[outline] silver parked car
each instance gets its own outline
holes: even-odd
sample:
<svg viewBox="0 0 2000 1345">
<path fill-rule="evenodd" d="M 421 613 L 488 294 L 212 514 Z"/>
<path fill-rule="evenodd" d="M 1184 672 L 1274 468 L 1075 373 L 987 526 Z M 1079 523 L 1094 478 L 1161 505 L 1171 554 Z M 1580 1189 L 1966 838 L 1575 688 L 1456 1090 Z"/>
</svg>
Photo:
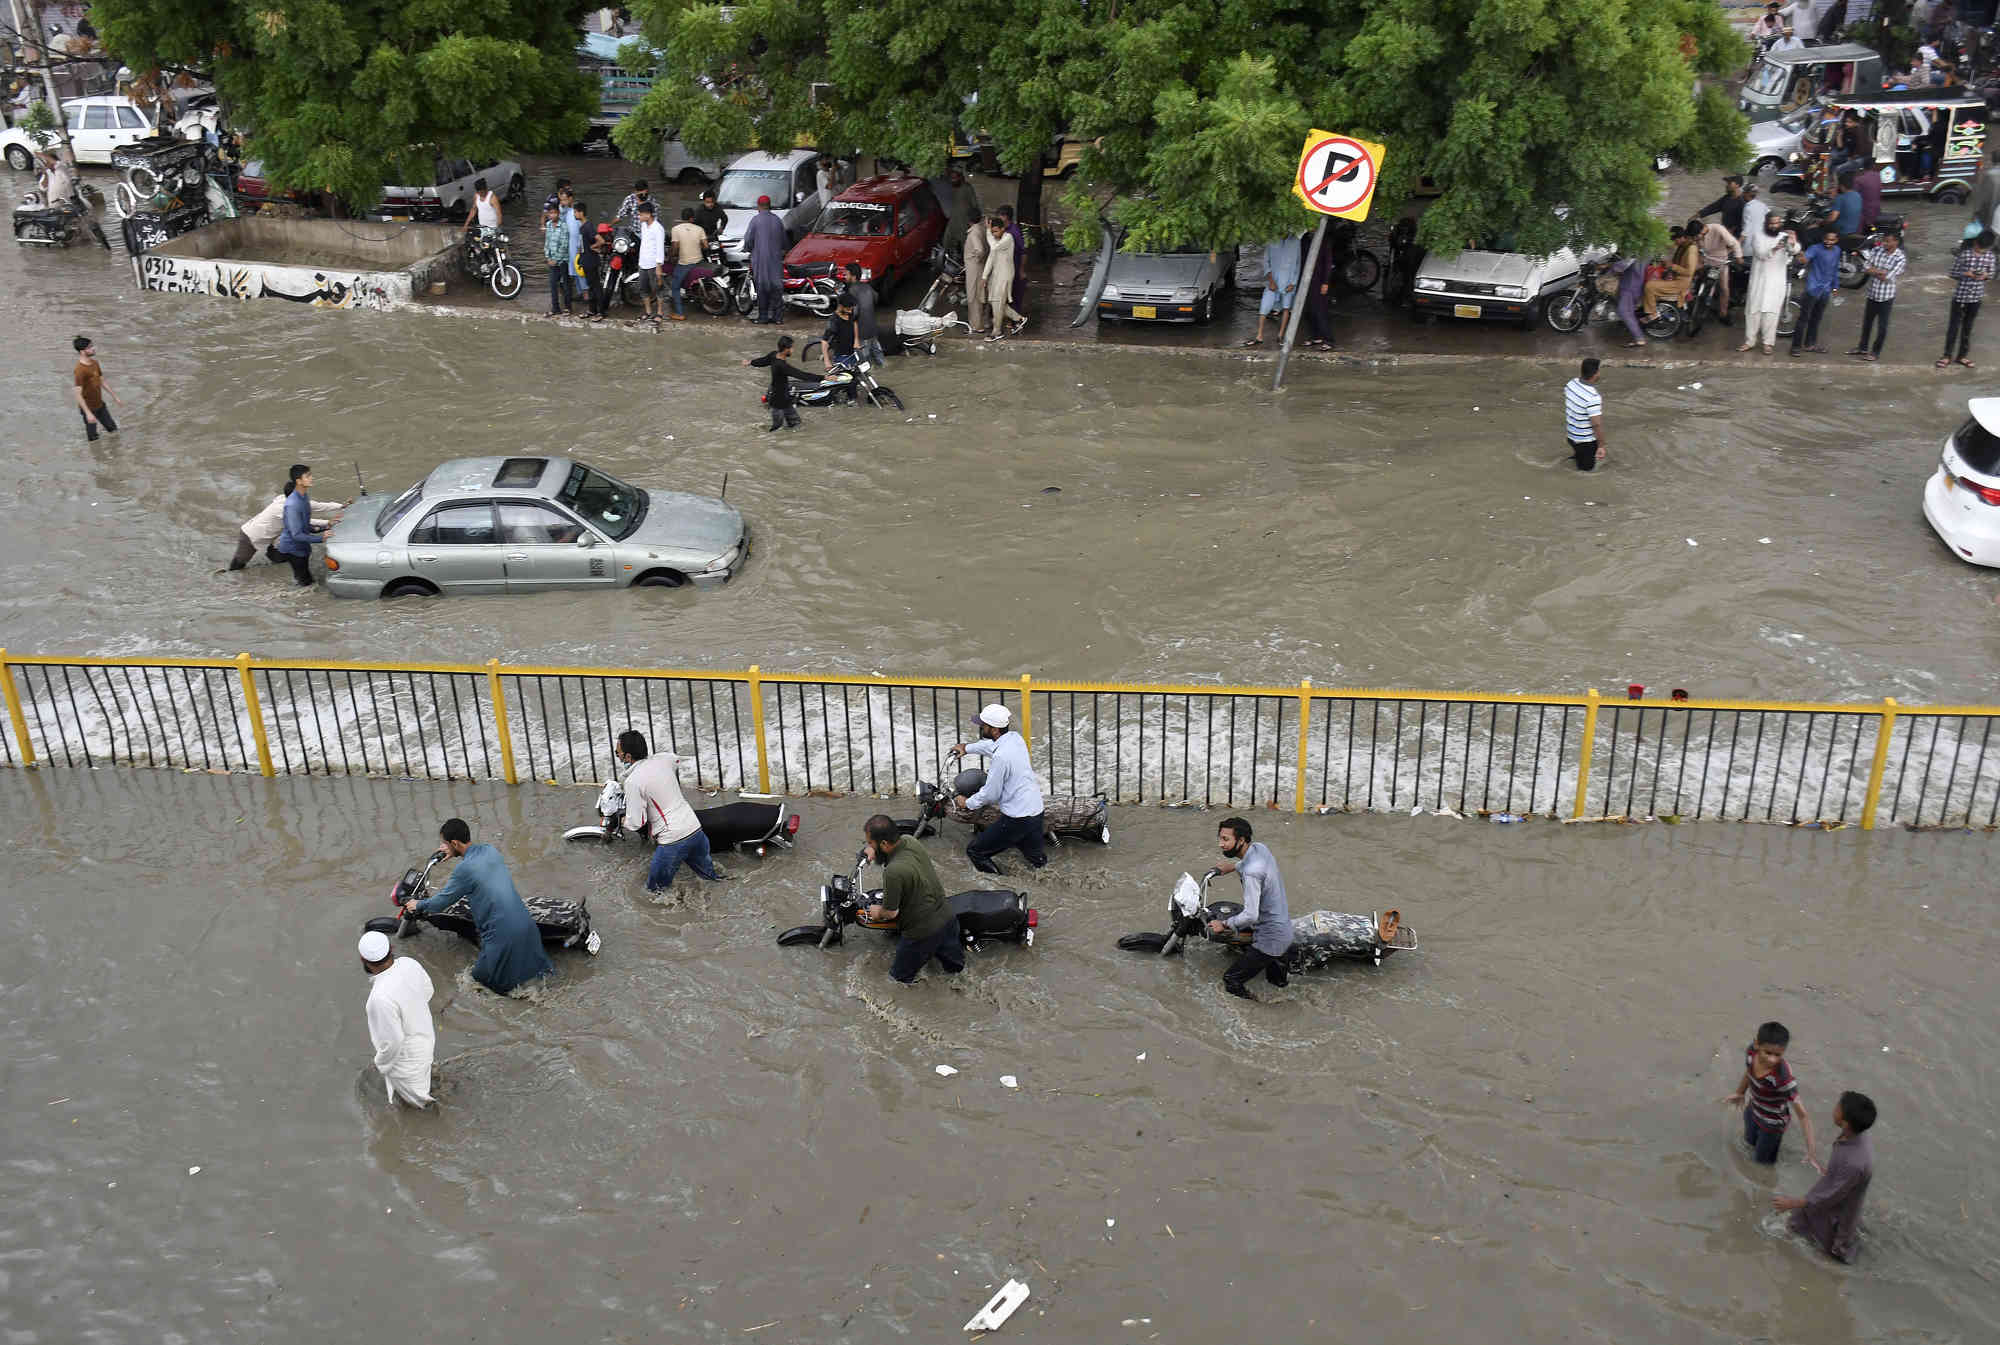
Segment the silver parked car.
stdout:
<svg viewBox="0 0 2000 1345">
<path fill-rule="evenodd" d="M 390 597 L 725 583 L 740 570 L 752 546 L 747 524 L 736 509 L 718 498 L 638 488 L 570 458 L 524 457 L 463 459 L 446 462 L 400 495 L 374 508 L 357 500 L 329 535 L 326 546 L 327 586 L 338 597 Z"/>
<path fill-rule="evenodd" d="M 1226 291 L 1234 285 L 1238 256 L 1235 248 L 1215 251 L 1190 245 L 1159 252 L 1113 252 L 1097 309 L 1099 319 L 1208 323 L 1222 305 Z"/>
</svg>

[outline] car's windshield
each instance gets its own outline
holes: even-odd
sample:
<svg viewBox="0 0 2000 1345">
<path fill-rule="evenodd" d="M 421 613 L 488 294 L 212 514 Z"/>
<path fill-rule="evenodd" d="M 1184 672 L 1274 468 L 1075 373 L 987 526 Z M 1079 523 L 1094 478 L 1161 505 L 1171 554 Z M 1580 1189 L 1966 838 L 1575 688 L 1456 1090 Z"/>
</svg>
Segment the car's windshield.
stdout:
<svg viewBox="0 0 2000 1345">
<path fill-rule="evenodd" d="M 1782 65 L 1767 61 L 1760 65 L 1745 84 L 1745 91 L 1766 94 L 1776 93 L 1782 89 L 1791 71 L 1789 65 Z"/>
<path fill-rule="evenodd" d="M 755 209 L 759 196 L 769 196 L 774 207 L 782 207 L 790 203 L 790 173 L 782 171 L 756 171 L 731 169 L 724 173 L 718 192 L 718 204 L 724 208 Z"/>
<path fill-rule="evenodd" d="M 643 511 L 643 491 L 580 463 L 572 466 L 566 482 L 557 498 L 593 525 L 601 529 L 614 539 L 623 539 L 636 528 Z"/>
<path fill-rule="evenodd" d="M 827 208 L 814 228 L 816 234 L 845 237 L 887 236 L 891 228 L 891 208 L 885 204 L 854 202 L 836 202 Z"/>
<path fill-rule="evenodd" d="M 378 538 L 387 536 L 392 527 L 410 512 L 422 498 L 422 484 L 421 480 L 389 503 L 377 516 L 375 530 Z"/>
<path fill-rule="evenodd" d="M 1991 475 L 2000 474 L 2000 437 L 1989 431 L 1975 419 L 1969 419 L 1953 439 L 1956 451 L 1966 466 L 1983 474 Z"/>
</svg>

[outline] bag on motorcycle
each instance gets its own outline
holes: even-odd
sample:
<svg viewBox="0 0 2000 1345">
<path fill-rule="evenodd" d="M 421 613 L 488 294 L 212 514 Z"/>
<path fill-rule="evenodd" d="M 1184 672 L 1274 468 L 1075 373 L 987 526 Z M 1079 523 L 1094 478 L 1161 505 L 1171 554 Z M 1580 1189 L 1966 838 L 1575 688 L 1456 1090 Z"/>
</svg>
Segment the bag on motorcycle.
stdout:
<svg viewBox="0 0 2000 1345">
<path fill-rule="evenodd" d="M 1108 801 L 1101 796 L 1044 796 L 1044 831 L 1062 834 L 1087 832 L 1097 829 L 1103 822 L 1108 809 Z M 952 820 L 981 827 L 999 822 L 1001 815 L 998 805 L 986 804 L 975 813 L 960 807 L 954 802 L 947 812 Z"/>
</svg>

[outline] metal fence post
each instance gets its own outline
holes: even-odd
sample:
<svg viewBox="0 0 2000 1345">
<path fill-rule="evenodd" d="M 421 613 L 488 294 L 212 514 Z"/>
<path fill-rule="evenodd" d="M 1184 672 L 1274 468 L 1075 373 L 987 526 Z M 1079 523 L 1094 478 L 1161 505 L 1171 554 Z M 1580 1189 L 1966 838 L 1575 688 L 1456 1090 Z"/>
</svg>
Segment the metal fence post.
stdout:
<svg viewBox="0 0 2000 1345">
<path fill-rule="evenodd" d="M 1031 679 L 1027 673 L 1020 676 L 1021 711 L 1020 722 L 1020 733 L 1025 747 L 1031 750 L 1032 738 Z"/>
<path fill-rule="evenodd" d="M 759 665 L 752 664 L 747 671 L 747 675 L 756 746 L 758 774 L 758 792 L 767 794 L 771 791 L 767 747 L 765 739 L 765 716 L 762 691 L 762 682 Z"/>
<path fill-rule="evenodd" d="M 492 657 L 487 664 L 490 697 L 495 717 L 503 765 L 503 775 L 506 783 L 513 785 L 518 783 L 516 766 L 507 711 L 501 679 L 499 661 Z"/>
<path fill-rule="evenodd" d="M 1578 819 L 1583 818 L 1587 804 L 1587 792 L 1594 749 L 1594 742 L 1600 702 L 1599 694 L 1596 688 L 1589 688 L 1586 699 L 1586 716 L 1581 736 L 1578 777 L 1572 817 Z"/>
<path fill-rule="evenodd" d="M 1892 697 L 1885 699 L 1879 713 L 1877 738 L 1867 786 L 1861 823 L 1862 830 L 1870 830 L 1874 828 L 1893 730 L 1897 717 L 1898 702 Z"/>
<path fill-rule="evenodd" d="M 1308 733 L 1311 711 L 1311 679 L 1307 677 L 1301 679 L 1299 695 L 1298 734 L 1295 799 L 1295 814 L 1304 813 L 1308 765 Z"/>
<path fill-rule="evenodd" d="M 260 702 L 251 669 L 251 654 L 240 651 L 235 660 L 256 747 L 261 775 L 269 779 L 276 775 Z"/>
<path fill-rule="evenodd" d="M 22 765 L 29 767 L 36 766 L 36 757 L 30 740 L 18 690 L 5 649 L 0 647 L 0 692 L 3 692 L 15 739 L 20 748 Z"/>
</svg>

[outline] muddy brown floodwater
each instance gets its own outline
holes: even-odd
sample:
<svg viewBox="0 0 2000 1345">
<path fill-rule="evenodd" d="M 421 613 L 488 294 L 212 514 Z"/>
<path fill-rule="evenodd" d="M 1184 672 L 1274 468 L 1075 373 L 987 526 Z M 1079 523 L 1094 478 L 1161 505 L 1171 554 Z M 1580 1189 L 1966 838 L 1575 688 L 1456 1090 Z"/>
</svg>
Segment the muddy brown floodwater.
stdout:
<svg viewBox="0 0 2000 1345">
<path fill-rule="evenodd" d="M 872 935 L 828 951 L 774 946 L 777 930 L 814 919 L 816 885 L 850 858 L 869 800 L 807 801 L 801 847 L 650 901 L 636 851 L 564 850 L 557 836 L 589 808 L 585 790 L 43 770 L 0 774 L 7 817 L 0 983 L 7 987 L 2 1326 L 14 1342 L 347 1339 L 408 1319 L 436 1339 L 723 1340 L 768 1323 L 767 1340 L 946 1340 L 1010 1276 L 1033 1290 L 1004 1338 L 1047 1342 L 1349 1339 L 1870 1342 L 1987 1340 L 2000 1330 L 1990 1142 L 1994 909 L 1929 876 L 1980 869 L 1986 836 L 1792 832 L 1764 827 L 1501 827 L 1389 818 L 1257 820 L 1283 867 L 1296 910 L 1401 907 L 1422 951 L 1300 979 L 1254 1006 L 1226 998 L 1212 949 L 1165 960 L 1115 949 L 1120 932 L 1157 928 L 1175 875 L 1208 864 L 1218 814 L 1120 809 L 1112 848 L 1065 848 L 1028 887 L 1043 921 L 1035 947 L 988 949 L 957 980 L 894 988 Z M 559 980 L 536 1001 L 499 1000 L 467 984 L 471 947 L 432 932 L 402 943 L 436 982 L 442 1114 L 390 1113 L 371 1070 L 354 934 L 450 812 L 502 847 L 524 889 L 586 896 L 606 946 L 595 960 L 563 955 Z M 1775 1174 L 1746 1161 L 1722 1106 L 1755 1023 L 1775 1016 L 1794 1030 L 1792 1059 L 1817 1120 L 1844 1087 L 1870 1092 L 1882 1111 L 1862 1260 L 1842 1269 L 1773 1230 L 1769 1198 L 1810 1184 L 1795 1136 Z M 948 886 L 973 885 L 956 837 L 932 845 Z"/>
<path fill-rule="evenodd" d="M 50 769 L 0 772 L 0 985 L 6 993 L 0 1323 L 10 1343 L 356 1339 L 407 1319 L 439 1339 L 946 1340 L 1011 1275 L 1033 1288 L 1005 1337 L 1040 1342 L 1280 1340 L 1985 1341 L 2000 1333 L 1991 1143 L 1995 912 L 1980 894 L 1991 838 L 1723 826 L 1621 828 L 1258 815 L 1300 913 L 1399 906 L 1423 951 L 1300 981 L 1262 1006 L 1229 1001 L 1207 950 L 1165 961 L 1115 950 L 1119 933 L 1160 927 L 1174 877 L 1210 862 L 1218 813 L 1119 810 L 1112 849 L 1070 848 L 1024 886 L 1043 915 L 1038 945 L 983 952 L 963 979 L 894 990 L 881 945 L 779 950 L 776 931 L 814 918 L 817 886 L 851 857 L 870 800 L 805 800 L 802 846 L 656 904 L 642 894 L 639 856 L 560 848 L 589 790 Z M 1561 445 L 1558 396 L 1576 352 L 1495 330 L 1482 361 L 1397 367 L 1304 360 L 1275 397 L 1267 363 L 1148 350 L 964 344 L 887 370 L 908 412 L 812 411 L 801 434 L 761 434 L 753 328 L 695 321 L 657 336 L 424 313 L 348 314 L 135 293 L 120 252 L 0 252 L 7 348 L 0 644 L 17 651 L 457 659 L 839 671 L 1578 691 L 1636 681 L 1704 694 L 1990 701 L 1996 648 L 1992 576 L 1954 561 L 1921 520 L 1920 489 L 1973 384 L 1835 364 L 1607 370 L 1608 467 L 1578 476 Z M 447 456 L 565 451 L 651 487 L 720 488 L 752 519 L 758 554 L 726 590 L 379 604 L 293 591 L 282 569 L 221 573 L 236 530 L 300 460 L 316 466 L 321 500 L 400 490 Z M 354 934 L 454 812 L 503 848 L 526 890 L 587 896 L 607 946 L 529 1002 L 471 989 L 468 948 L 430 933 L 407 945 L 437 982 L 443 1113 L 390 1113 L 371 1077 Z M 1879 1166 L 1861 1263 L 1838 1269 L 1773 1230 L 1768 1199 L 1810 1182 L 1795 1140 L 1775 1176 L 1744 1161 L 1721 1106 L 1757 1021 L 1788 1021 L 1806 1101 L 1822 1125 L 1842 1087 L 1877 1098 Z M 69 337 L 96 335 L 126 429 L 87 447 L 68 399 Z M 956 844 L 938 844 L 947 883 L 973 885 Z"/>
</svg>

